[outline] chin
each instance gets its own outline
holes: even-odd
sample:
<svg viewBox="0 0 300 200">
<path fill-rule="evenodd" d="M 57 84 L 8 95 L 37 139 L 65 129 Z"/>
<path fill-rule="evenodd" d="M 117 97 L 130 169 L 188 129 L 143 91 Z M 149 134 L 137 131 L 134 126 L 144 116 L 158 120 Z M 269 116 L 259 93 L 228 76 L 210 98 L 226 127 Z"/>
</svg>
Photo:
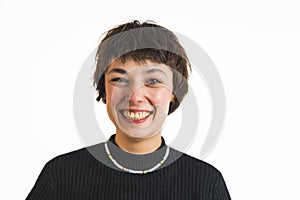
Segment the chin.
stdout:
<svg viewBox="0 0 300 200">
<path fill-rule="evenodd" d="M 140 130 L 134 129 L 128 129 L 128 127 L 125 131 L 124 129 L 119 129 L 119 131 L 117 132 L 119 132 L 125 136 L 131 138 L 135 139 L 139 139 L 150 138 L 158 134 L 160 134 L 160 131 L 157 130 L 157 131 L 141 129 Z"/>
</svg>

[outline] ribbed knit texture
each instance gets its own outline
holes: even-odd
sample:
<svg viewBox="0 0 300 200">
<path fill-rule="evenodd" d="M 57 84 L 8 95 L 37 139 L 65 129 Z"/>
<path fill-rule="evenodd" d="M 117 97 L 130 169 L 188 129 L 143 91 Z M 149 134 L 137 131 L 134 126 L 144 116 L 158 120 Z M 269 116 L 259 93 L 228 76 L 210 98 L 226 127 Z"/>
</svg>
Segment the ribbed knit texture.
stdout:
<svg viewBox="0 0 300 200">
<path fill-rule="evenodd" d="M 220 172 L 212 166 L 204 162 L 185 154 L 181 154 L 179 158 L 163 167 L 153 172 L 146 174 L 133 174 L 121 171 L 108 166 L 109 160 L 104 151 L 103 142 L 95 146 L 100 155 L 104 155 L 103 162 L 98 160 L 85 148 L 59 156 L 51 160 L 45 165 L 34 186 L 26 200 L 129 200 L 195 200 L 229 200 L 230 197 L 224 181 Z M 170 161 L 174 155 L 178 155 L 178 151 L 171 148 L 170 153 Z M 126 157 L 128 153 L 119 149 Z M 160 148 L 156 151 L 163 150 L 165 148 Z"/>
</svg>

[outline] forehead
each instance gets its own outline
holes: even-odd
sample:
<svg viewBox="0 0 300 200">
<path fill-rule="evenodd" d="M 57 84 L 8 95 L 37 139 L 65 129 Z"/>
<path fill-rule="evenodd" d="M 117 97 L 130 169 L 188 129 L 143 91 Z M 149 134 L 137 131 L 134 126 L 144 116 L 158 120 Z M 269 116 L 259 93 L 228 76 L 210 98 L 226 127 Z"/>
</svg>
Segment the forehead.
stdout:
<svg viewBox="0 0 300 200">
<path fill-rule="evenodd" d="M 159 69 L 166 73 L 167 75 L 171 75 L 172 73 L 171 69 L 170 67 L 166 65 L 161 63 L 157 63 L 147 60 L 144 61 L 139 63 L 131 59 L 130 60 L 126 60 L 123 64 L 120 59 L 118 59 L 113 62 L 110 65 L 107 69 L 106 72 L 110 72 L 113 69 L 117 68 L 125 70 L 128 73 L 133 72 L 133 73 L 137 72 L 141 72 L 153 69 Z"/>
</svg>

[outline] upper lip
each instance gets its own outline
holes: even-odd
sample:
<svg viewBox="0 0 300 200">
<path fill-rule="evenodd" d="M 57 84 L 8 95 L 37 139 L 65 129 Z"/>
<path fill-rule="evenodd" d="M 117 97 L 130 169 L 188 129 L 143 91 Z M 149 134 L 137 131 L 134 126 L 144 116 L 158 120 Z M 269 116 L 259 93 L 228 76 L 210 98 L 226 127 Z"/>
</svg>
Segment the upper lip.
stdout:
<svg viewBox="0 0 300 200">
<path fill-rule="evenodd" d="M 137 109 L 119 109 L 122 111 L 136 112 L 153 112 L 151 110 Z"/>
</svg>

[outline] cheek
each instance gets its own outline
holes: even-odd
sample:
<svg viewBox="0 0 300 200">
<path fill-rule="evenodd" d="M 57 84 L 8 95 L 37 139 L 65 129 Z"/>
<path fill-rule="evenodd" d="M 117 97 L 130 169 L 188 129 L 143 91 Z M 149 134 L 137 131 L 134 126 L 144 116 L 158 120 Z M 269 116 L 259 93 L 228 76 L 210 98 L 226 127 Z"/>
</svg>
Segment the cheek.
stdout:
<svg viewBox="0 0 300 200">
<path fill-rule="evenodd" d="M 172 92 L 168 90 L 164 90 L 153 94 L 151 100 L 152 98 L 152 102 L 154 105 L 169 106 L 169 104 L 171 100 Z"/>
<path fill-rule="evenodd" d="M 109 104 L 113 105 L 117 105 L 121 101 L 123 92 L 121 89 L 110 87 L 112 86 L 108 86 L 107 88 L 106 86 L 106 102 Z"/>
</svg>

